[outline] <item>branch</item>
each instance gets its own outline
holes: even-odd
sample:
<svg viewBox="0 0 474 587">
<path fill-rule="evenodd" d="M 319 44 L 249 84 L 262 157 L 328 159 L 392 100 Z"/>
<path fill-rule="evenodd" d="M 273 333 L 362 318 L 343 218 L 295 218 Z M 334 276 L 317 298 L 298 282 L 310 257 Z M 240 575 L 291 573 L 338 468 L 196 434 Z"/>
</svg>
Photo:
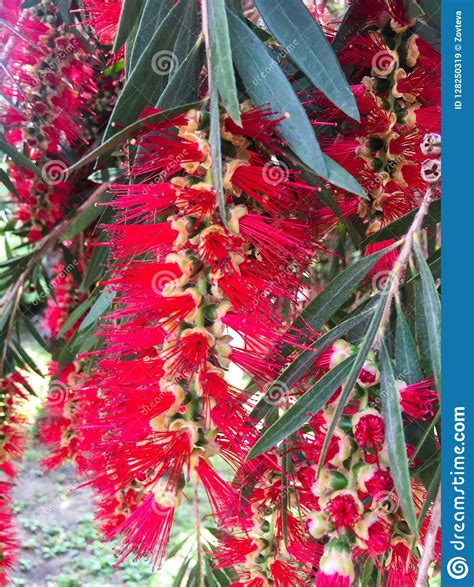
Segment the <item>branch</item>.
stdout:
<svg viewBox="0 0 474 587">
<path fill-rule="evenodd" d="M 391 303 L 394 297 L 398 292 L 402 276 L 410 257 L 414 239 L 421 229 L 423 220 L 428 212 L 431 201 L 434 195 L 434 189 L 430 186 L 425 194 L 411 226 L 404 238 L 404 242 L 393 268 L 390 278 L 391 282 L 389 289 L 386 295 L 385 305 L 381 319 L 379 331 L 376 339 L 374 343 L 374 347 L 378 348 L 383 332 L 384 326 L 390 314 Z"/>
<path fill-rule="evenodd" d="M 0 300 L 0 312 L 7 312 L 7 308 L 13 300 L 12 316 L 10 320 L 7 334 L 4 341 L 0 361 L 0 372 L 2 374 L 5 360 L 7 346 L 12 333 L 14 321 L 14 316 L 17 309 L 27 280 L 37 265 L 45 255 L 51 251 L 63 235 L 86 210 L 96 202 L 99 198 L 109 187 L 109 183 L 105 183 L 97 188 L 70 216 L 66 218 L 52 229 L 51 232 L 42 239 L 37 247 L 33 252 L 24 270 L 15 283 L 3 296 Z"/>
<path fill-rule="evenodd" d="M 424 548 L 419 567 L 419 570 L 416 583 L 416 587 L 425 587 L 428 577 L 429 568 L 435 557 L 435 549 L 436 541 L 441 519 L 441 487 L 440 487 L 436 498 L 432 508 L 431 518 L 428 530 L 424 544 Z"/>
</svg>

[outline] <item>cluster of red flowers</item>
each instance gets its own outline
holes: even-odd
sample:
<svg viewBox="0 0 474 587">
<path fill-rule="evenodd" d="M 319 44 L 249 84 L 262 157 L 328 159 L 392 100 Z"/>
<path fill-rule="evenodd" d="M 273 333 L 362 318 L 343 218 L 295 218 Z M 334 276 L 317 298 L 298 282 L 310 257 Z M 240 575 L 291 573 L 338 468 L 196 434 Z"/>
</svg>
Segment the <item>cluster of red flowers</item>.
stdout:
<svg viewBox="0 0 474 587">
<path fill-rule="evenodd" d="M 51 361 L 49 368 L 51 376 L 51 383 L 48 393 L 45 415 L 40 428 L 40 436 L 41 442 L 50 447 L 50 454 L 43 460 L 43 464 L 48 471 L 55 468 L 69 459 L 74 462 L 81 458 L 76 449 L 77 443 L 73 428 L 75 418 L 76 404 L 75 389 L 83 383 L 82 366 L 82 361 L 77 360 L 72 363 L 58 363 Z M 75 261 L 66 266 L 64 263 L 58 263 L 54 270 L 54 276 L 49 285 L 55 293 L 48 300 L 44 318 L 44 322 L 50 341 L 58 336 L 71 314 L 86 297 L 83 293 L 78 292 L 77 276 L 82 274 L 82 265 Z M 79 319 L 69 327 L 61 338 L 67 343 L 75 333 L 80 323 Z"/>
<path fill-rule="evenodd" d="M 369 355 L 327 448 L 323 449 L 340 391 L 297 433 L 280 447 L 245 462 L 262 428 L 251 416 L 255 404 L 288 362 L 287 348 L 302 349 L 319 334 L 289 327 L 310 292 L 311 264 L 326 252 L 320 243 L 337 219 L 285 159 L 277 114 L 245 101 L 241 106 L 241 127 L 226 114 L 220 115 L 224 200 L 218 208 L 212 169 L 208 113 L 192 109 L 167 121 L 145 125 L 137 136 L 127 169 L 129 182 L 110 186 L 115 223 L 104 226 L 113 261 L 104 286 L 114 297 L 113 307 L 100 326 L 101 348 L 67 365 L 52 364 L 53 380 L 48 399 L 49 416 L 41 431 L 42 440 L 54 447 L 44 464 L 50 469 L 71 458 L 94 489 L 98 523 L 108 537 L 120 537 L 119 563 L 132 553 L 150 558 L 157 567 L 164 558 L 176 510 L 181 502 L 205 493 L 220 532 L 214 561 L 217 568 L 233 568 L 236 587 L 351 586 L 358 571 L 368 560 L 387 577 L 387 586 L 415 584 L 418 557 L 395 490 L 388 459 L 376 352 Z M 437 194 L 440 174 L 439 55 L 412 31 L 401 0 L 360 1 L 351 6 L 350 17 L 367 25 L 341 52 L 341 62 L 351 68 L 361 124 L 346 118 L 318 92 L 306 98 L 317 117 L 324 151 L 357 178 L 370 196 L 367 201 L 330 187 L 345 216 L 359 216 L 368 237 L 416 206 L 428 187 Z M 91 61 L 74 33 L 64 29 L 55 5 L 46 0 L 38 7 L 20 12 L 18 42 L 5 44 L 11 75 L 4 83 L 4 92 L 17 107 L 8 109 L 3 119 L 8 140 L 44 169 L 50 161 L 62 162 L 62 150 L 94 135 L 100 122 L 100 107 L 111 108 L 112 86 L 97 97 Z M 30 241 L 38 238 L 62 216 L 72 185 L 14 169 L 13 176 L 19 196 L 21 221 L 28 225 Z M 19 457 L 22 421 L 17 411 L 22 381 L 14 378 L 3 382 L 1 470 L 12 477 L 11 460 Z M 416 384 L 396 382 L 405 422 L 432 420 L 438 400 L 429 372 Z M 53 338 L 81 300 L 73 274 L 61 264 L 53 281 L 55 300 L 48 303 L 45 320 Z M 288 406 L 325 374 L 358 351 L 352 344 L 340 339 L 316 358 L 311 372 L 284 395 Z M 111 45 L 120 11 L 120 2 L 86 0 L 83 12 L 101 44 Z M 11 564 L 12 541 L 6 488 L 2 482 L 0 498 L 0 573 Z M 413 479 L 413 500 L 420 512 L 426 489 Z M 405 447 L 413 469 L 423 464 L 413 445 Z M 373 271 L 391 267 L 398 254 L 394 249 Z M 233 481 L 225 480 L 219 472 L 223 462 L 233 470 Z M 429 510 L 419 531 L 422 548 L 430 517 Z M 251 384 L 235 385 L 235 373 L 243 373 Z M 87 377 L 82 366 L 92 358 L 96 366 Z M 369 253 L 394 241 L 385 241 L 366 249 Z M 8 22 L 18 18 L 15 1 Z M 74 335 L 77 323 L 66 332 L 66 341 Z"/>
<path fill-rule="evenodd" d="M 11 569 L 16 558 L 18 547 L 12 515 L 11 497 L 10 492 L 17 473 L 17 463 L 21 460 L 24 448 L 27 425 L 22 409 L 27 396 L 28 384 L 21 374 L 15 373 L 0 381 L 0 516 L 0 586 L 7 585 L 7 574 Z"/>
<path fill-rule="evenodd" d="M 316 117 L 322 116 L 329 124 L 328 128 L 335 124 L 336 135 L 321 137 L 321 143 L 326 153 L 357 178 L 370 197 L 369 203 L 339 194 L 342 210 L 347 216 L 357 214 L 364 224 L 366 237 L 374 235 L 385 226 L 416 207 L 429 187 L 438 195 L 441 171 L 440 156 L 441 151 L 440 56 L 433 47 L 409 29 L 416 21 L 408 17 L 402 2 L 377 1 L 371 2 L 354 2 L 349 10 L 350 18 L 364 26 L 339 54 L 340 61 L 352 74 L 352 88 L 361 117 L 360 124 L 344 116 L 316 91 L 311 101 L 318 107 Z M 394 251 L 385 256 L 377 265 L 373 272 L 391 268 L 398 253 Z M 366 247 L 368 254 L 392 244 L 393 238 Z"/>
<path fill-rule="evenodd" d="M 307 585 L 349 587 L 355 578 L 355 567 L 370 558 L 375 566 L 387 573 L 388 585 L 411 585 L 415 583 L 418 557 L 411 551 L 412 535 L 405 525 L 390 471 L 383 418 L 380 412 L 379 368 L 373 354 L 366 362 L 360 374 L 355 388 L 331 439 L 323 463 L 320 462 L 327 431 L 339 396 L 338 391 L 325 406 L 292 441 L 286 441 L 280 454 L 265 455 L 246 463 L 238 475 L 252 491 L 246 491 L 247 508 L 238 528 L 231 532 L 224 532 L 216 555 L 219 566 L 236 568 L 241 581 L 234 585 L 258 587 L 273 585 Z M 402 409 L 408 421 L 432 419 L 437 398 L 430 379 L 410 386 L 400 380 L 397 384 Z M 357 348 L 340 339 L 317 358 L 312 373 L 297 385 L 298 395 L 307 390 L 320 376 L 355 354 Z M 420 484 L 413 482 L 412 488 L 416 503 L 422 503 L 425 492 Z M 429 514 L 425 519 L 420 532 L 420 543 L 423 544 L 429 521 Z M 415 448 L 407 444 L 407 455 L 414 455 Z M 422 466 L 419 458 L 414 460 L 412 466 Z M 439 543 L 437 553 L 439 563 Z"/>
<path fill-rule="evenodd" d="M 280 318 L 284 306 L 296 307 L 299 295 L 305 291 L 304 274 L 319 250 L 317 224 L 313 221 L 320 206 L 311 188 L 273 159 L 279 143 L 274 132 L 278 122 L 248 104 L 243 104 L 241 129 L 224 114 L 221 121 L 222 139 L 227 148 L 224 159 L 225 221 L 220 217 L 211 178 L 211 163 L 205 115 L 194 109 L 163 124 L 149 125 L 137 140 L 140 149 L 129 174 L 143 182 L 112 186 L 117 223 L 106 227 L 115 264 L 111 277 L 104 285 L 117 293 L 115 307 L 100 331 L 106 345 L 99 353 L 98 372 L 82 393 L 99 399 L 96 411 L 87 414 L 87 430 L 101 431 L 102 437 L 87 465 L 100 498 L 107 501 L 128 488 L 141 488 L 141 504 L 113 533 L 123 535 L 122 558 L 134 550 L 140 555 L 149 554 L 157 564 L 162 560 L 176 508 L 190 486 L 202 485 L 216 519 L 238 518 L 239 492 L 219 476 L 213 463 L 218 455 L 236 469 L 240 466 L 257 435 L 249 417 L 251 398 L 246 389 L 238 389 L 228 381 L 227 373 L 232 364 L 247 373 L 262 390 L 274 379 L 284 361 L 280 348 L 283 343 L 298 342 Z"/>
<path fill-rule="evenodd" d="M 21 227 L 25 227 L 29 240 L 36 241 L 49 229 L 62 219 L 76 193 L 66 174 L 71 149 L 80 152 L 90 139 L 95 138 L 106 113 L 113 107 L 116 82 L 111 78 L 101 78 L 96 81 L 94 73 L 100 63 L 84 46 L 85 41 L 73 28 L 65 29 L 57 4 L 49 0 L 27 9 L 21 9 L 19 0 L 10 0 L 5 11 L 6 20 L 1 25 L 4 42 L 2 56 L 8 75 L 3 75 L 0 91 L 9 103 L 0 117 L 7 142 L 25 154 L 42 172 L 38 175 L 29 170 L 12 165 L 10 173 L 16 192 L 12 194 L 18 205 L 16 212 Z"/>
</svg>

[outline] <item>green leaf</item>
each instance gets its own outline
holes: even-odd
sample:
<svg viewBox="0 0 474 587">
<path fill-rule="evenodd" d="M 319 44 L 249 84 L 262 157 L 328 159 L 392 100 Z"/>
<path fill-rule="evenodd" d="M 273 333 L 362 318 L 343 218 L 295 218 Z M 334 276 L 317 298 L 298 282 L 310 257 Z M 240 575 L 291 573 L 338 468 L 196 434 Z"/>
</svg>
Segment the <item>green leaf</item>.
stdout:
<svg viewBox="0 0 474 587">
<path fill-rule="evenodd" d="M 348 116 L 358 121 L 360 120 L 357 104 L 335 54 L 315 19 L 309 12 L 301 0 L 255 0 L 255 4 L 267 26 L 284 48 L 290 58 L 322 93 L 335 105 Z"/>
<path fill-rule="evenodd" d="M 99 184 L 105 183 L 111 181 L 116 181 L 121 175 L 121 171 L 116 167 L 110 167 L 112 168 L 101 169 L 96 171 L 89 175 L 88 179 L 93 182 Z"/>
<path fill-rule="evenodd" d="M 7 173 L 2 169 L 0 169 L 0 181 L 8 190 L 10 192 L 16 196 L 17 197 L 18 197 L 18 193 L 15 186 L 11 180 L 10 179 Z"/>
<path fill-rule="evenodd" d="M 439 488 L 441 480 L 441 467 L 439 463 L 431 477 L 431 482 L 427 490 L 427 494 L 424 500 L 423 506 L 419 514 L 417 524 L 418 522 L 418 529 L 420 530 L 422 526 L 428 512 L 438 493 Z"/>
<path fill-rule="evenodd" d="M 92 295 L 74 309 L 67 319 L 63 326 L 57 334 L 57 338 L 62 338 L 65 334 L 76 322 L 85 312 L 89 309 L 96 299 L 95 295 Z"/>
<path fill-rule="evenodd" d="M 336 186 L 346 190 L 352 193 L 360 196 L 365 199 L 369 199 L 368 195 L 354 177 L 335 161 L 328 157 L 327 155 L 323 154 L 323 157 L 328 171 L 325 177 L 329 182 Z"/>
<path fill-rule="evenodd" d="M 109 251 L 109 247 L 105 245 L 101 246 L 95 246 L 93 250 L 87 272 L 81 285 L 81 290 L 87 292 L 100 278 L 104 274 L 108 259 Z M 104 235 L 102 233 L 98 239 L 99 242 L 103 242 Z"/>
<path fill-rule="evenodd" d="M 212 174 L 213 184 L 215 189 L 218 206 L 221 218 L 224 224 L 226 224 L 226 220 L 225 197 L 224 192 L 221 147 L 220 118 L 217 89 L 214 85 L 210 91 L 210 145 L 212 165 Z"/>
<path fill-rule="evenodd" d="M 415 341 L 409 325 L 399 301 L 397 299 L 397 317 L 395 343 L 395 356 L 396 374 L 397 378 L 402 380 L 408 384 L 413 384 L 422 380 L 423 376 L 418 361 L 418 355 Z"/>
<path fill-rule="evenodd" d="M 413 504 L 407 453 L 399 396 L 389 355 L 384 343 L 380 354 L 381 376 L 381 395 L 384 421 L 385 425 L 385 435 L 390 467 L 390 471 L 405 518 L 413 534 L 417 537 L 418 531 L 415 509 Z"/>
<path fill-rule="evenodd" d="M 105 289 L 99 296 L 95 301 L 91 308 L 79 327 L 79 332 L 98 321 L 100 317 L 102 317 L 111 304 L 115 297 L 116 293 L 115 291 L 112 291 Z"/>
<path fill-rule="evenodd" d="M 93 222 L 103 214 L 104 208 L 101 206 L 95 204 L 85 209 L 74 221 L 74 222 L 62 236 L 62 240 L 70 240 L 90 226 Z M 96 204 L 102 203 L 106 201 L 110 194 L 104 193 L 98 199 Z"/>
<path fill-rule="evenodd" d="M 427 350 L 438 390 L 441 394 L 441 359 L 440 355 L 441 343 L 441 315 L 440 302 L 436 286 L 432 275 L 421 250 L 417 235 L 415 235 L 413 246 L 420 272 L 422 297 L 423 301 L 419 308 L 422 312 L 422 316 L 417 315 L 417 320 L 422 320 L 425 326 L 425 330 L 428 340 Z"/>
<path fill-rule="evenodd" d="M 26 313 L 21 314 L 21 320 L 26 329 L 27 329 L 36 341 L 42 348 L 47 349 L 47 345 L 46 342 L 33 323 Z"/>
<path fill-rule="evenodd" d="M 129 138 L 141 130 L 147 124 L 159 123 L 172 119 L 176 116 L 192 108 L 198 107 L 203 102 L 194 102 L 165 110 L 161 112 L 147 116 L 129 125 L 115 134 L 111 137 L 71 166 L 66 171 L 70 173 L 99 158 L 102 158 L 110 153 Z"/>
<path fill-rule="evenodd" d="M 44 375 L 34 361 L 25 350 L 24 346 L 20 344 L 15 341 L 12 341 L 12 345 L 19 356 L 23 360 L 25 365 L 26 365 L 34 372 L 41 377 L 44 377 Z"/>
<path fill-rule="evenodd" d="M 332 369 L 327 373 L 287 410 L 288 411 L 271 426 L 266 430 L 252 448 L 246 460 L 250 460 L 260 455 L 273 447 L 303 426 L 310 418 L 321 410 L 334 393 L 340 386 L 349 373 L 351 369 L 354 359 L 350 357 Z"/>
<path fill-rule="evenodd" d="M 41 177 L 41 170 L 34 164 L 24 155 L 6 142 L 3 135 L 0 134 L 0 150 L 9 156 L 14 162 L 17 166 L 22 167 L 27 169 L 36 175 Z"/>
<path fill-rule="evenodd" d="M 346 171 L 343 167 L 323 153 L 322 154 L 327 167 L 327 173 L 325 177 L 330 183 L 366 199 L 370 199 L 362 187 L 353 176 Z M 310 185 L 314 185 L 328 191 L 322 181 L 320 176 L 306 166 L 300 161 L 295 161 L 295 164 L 302 168 L 302 178 Z M 335 212 L 343 223 L 344 219 L 341 212 L 338 214 Z M 336 201 L 333 198 L 333 202 L 337 205 Z"/>
<path fill-rule="evenodd" d="M 427 259 L 427 263 L 431 273 L 435 279 L 440 278 L 441 276 L 441 248 L 439 248 Z M 416 280 L 420 279 L 420 275 L 421 274 L 417 273 L 411 277 L 406 281 L 406 285 L 410 284 Z"/>
<path fill-rule="evenodd" d="M 348 8 L 345 13 L 343 19 L 331 44 L 333 50 L 337 53 L 347 46 L 351 39 L 359 33 L 361 26 L 360 18 L 356 18 L 354 14 L 359 6 L 354 2 L 349 4 Z"/>
<path fill-rule="evenodd" d="M 230 11 L 228 13 L 234 61 L 244 84 L 255 105 L 268 104 L 272 111 L 280 115 L 287 115 L 286 119 L 279 124 L 279 131 L 283 138 L 287 141 L 289 146 L 305 165 L 323 177 L 327 177 L 327 169 L 324 158 L 315 136 L 314 131 L 303 107 L 296 95 L 290 83 L 276 62 L 271 57 L 266 47 L 245 23 Z"/>
<path fill-rule="evenodd" d="M 335 327 L 320 337 L 294 359 L 284 370 L 268 389 L 265 394 L 256 405 L 250 416 L 253 421 L 260 421 L 268 412 L 272 408 L 272 404 L 267 400 L 284 387 L 288 389 L 294 386 L 297 381 L 308 373 L 321 353 L 330 345 L 343 336 L 357 325 L 366 324 L 373 313 L 374 309 L 371 304 L 367 304 L 362 310 Z"/>
<path fill-rule="evenodd" d="M 140 56 L 146 48 L 152 37 L 154 32 L 160 25 L 173 6 L 173 0 L 146 0 L 140 19 L 132 49 L 129 62 L 129 68 L 131 72 L 134 69 L 138 61 Z"/>
<path fill-rule="evenodd" d="M 136 66 L 131 72 L 120 94 L 111 116 L 103 138 L 103 143 L 118 132 L 118 127 L 113 125 L 126 126 L 137 121 L 145 106 L 154 106 L 168 83 L 169 77 L 178 66 L 174 51 L 175 42 L 181 28 L 189 25 L 188 19 L 192 17 L 195 10 L 194 2 L 180 0 L 168 14 L 141 55 Z"/>
<path fill-rule="evenodd" d="M 415 209 L 387 225 L 372 236 L 366 239 L 361 243 L 361 247 L 364 247 L 368 244 L 393 238 L 398 239 L 406 234 L 413 222 L 413 220 L 419 209 Z M 429 207 L 428 212 L 423 221 L 422 226 L 424 228 L 430 224 L 440 222 L 441 218 L 441 199 L 432 201 Z"/>
<path fill-rule="evenodd" d="M 230 40 L 229 35 L 229 29 L 226 11 L 225 0 L 207 0 L 208 21 L 209 53 L 209 57 L 211 65 L 212 81 L 212 85 L 215 85 L 221 98 L 224 107 L 236 124 L 241 125 L 239 102 L 237 92 Z"/>
<path fill-rule="evenodd" d="M 135 24 L 143 6 L 143 0 L 122 0 L 122 4 L 118 27 L 113 47 L 113 53 L 117 52 L 123 45 L 126 41 Z"/>
<path fill-rule="evenodd" d="M 378 260 L 383 257 L 386 253 L 396 248 L 397 243 L 392 245 L 370 255 L 363 257 L 348 267 L 334 278 L 324 290 L 313 300 L 306 307 L 302 313 L 301 319 L 295 321 L 295 326 L 303 326 L 305 323 L 315 330 L 319 330 L 328 320 L 350 297 Z"/>
<path fill-rule="evenodd" d="M 386 295 L 389 291 L 394 278 L 392 273 L 387 280 L 382 291 L 366 333 L 359 347 L 354 363 L 340 394 L 331 422 L 328 428 L 320 456 L 317 473 L 318 477 L 326 456 L 330 440 L 339 421 L 346 404 L 373 344 L 380 327 L 386 304 Z"/>
<path fill-rule="evenodd" d="M 189 53 L 181 63 L 176 72 L 171 78 L 168 84 L 162 94 L 156 106 L 159 109 L 165 109 L 195 101 L 197 99 L 199 75 L 203 60 L 203 42 L 200 37 Z"/>
</svg>

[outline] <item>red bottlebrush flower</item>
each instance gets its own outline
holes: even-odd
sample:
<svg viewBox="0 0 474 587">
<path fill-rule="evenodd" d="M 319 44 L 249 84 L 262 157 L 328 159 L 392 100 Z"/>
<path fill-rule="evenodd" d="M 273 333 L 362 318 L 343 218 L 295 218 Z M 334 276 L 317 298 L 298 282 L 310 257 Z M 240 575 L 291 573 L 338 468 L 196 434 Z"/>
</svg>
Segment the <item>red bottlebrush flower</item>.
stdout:
<svg viewBox="0 0 474 587">
<path fill-rule="evenodd" d="M 332 494 L 324 498 L 320 498 L 320 502 L 324 503 L 324 507 L 322 509 L 328 513 L 331 520 L 335 525 L 337 529 L 346 528 L 351 528 L 360 518 L 363 508 L 361 503 L 355 494 L 346 490 L 342 490 Z"/>
<path fill-rule="evenodd" d="M 0 482 L 0 551 L 1 555 L 0 560 L 0 586 L 5 587 L 10 583 L 9 579 L 9 575 L 13 568 L 18 556 L 19 546 L 12 519 L 13 513 L 11 503 L 11 499 L 9 494 L 11 486 L 4 483 Z"/>
<path fill-rule="evenodd" d="M 122 4 L 121 0 L 85 0 L 84 5 L 84 10 L 86 17 L 83 21 L 83 25 L 89 25 L 93 30 L 101 45 L 112 45 L 116 35 Z"/>
<path fill-rule="evenodd" d="M 227 521 L 238 515 L 239 497 L 237 492 L 217 474 L 209 464 L 203 459 L 199 457 L 197 465 L 194 468 L 205 490 L 213 513 L 221 522 Z"/>
<path fill-rule="evenodd" d="M 429 378 L 417 383 L 408 385 L 402 381 L 398 381 L 397 385 L 400 398 L 401 407 L 404 413 L 411 419 L 416 420 L 428 420 L 434 417 L 435 413 L 434 408 L 439 401 L 437 391 L 433 389 L 434 383 L 433 378 Z"/>
<path fill-rule="evenodd" d="M 304 579 L 301 572 L 290 564 L 286 562 L 277 559 L 268 565 L 276 587 L 299 587 Z"/>
<path fill-rule="evenodd" d="M 379 412 L 371 407 L 354 415 L 352 421 L 354 436 L 357 442 L 362 448 L 366 448 L 370 447 L 377 451 L 383 446 L 385 435 L 385 430 L 383 418 Z"/>
<path fill-rule="evenodd" d="M 336 538 L 331 540 L 325 547 L 323 556 L 321 558 L 318 572 L 316 578 L 316 587 L 350 587 L 354 578 L 354 569 L 352 559 L 352 553 L 350 547 L 344 540 Z"/>
<path fill-rule="evenodd" d="M 371 279 L 376 279 L 375 286 L 380 289 L 384 286 L 389 274 L 391 271 L 398 257 L 398 250 L 395 248 L 384 255 L 378 260 L 369 272 L 368 277 Z M 384 249 L 395 243 L 395 239 L 389 239 L 379 242 L 367 245 L 364 255 L 366 256 L 375 253 Z"/>
<path fill-rule="evenodd" d="M 356 526 L 355 531 L 357 538 L 357 543 L 361 548 L 361 552 L 368 551 L 373 560 L 377 562 L 377 557 L 386 552 L 390 546 L 390 526 L 389 521 L 379 515 L 368 513 Z"/>
<path fill-rule="evenodd" d="M 67 320 L 70 314 L 86 297 L 82 294 L 78 293 L 78 285 L 73 271 L 81 271 L 80 265 L 77 260 L 67 265 L 60 263 L 55 267 L 54 276 L 50 283 L 55 295 L 48 299 L 44 322 L 52 339 L 55 338 Z M 67 340 L 72 336 L 79 326 L 79 321 L 70 327 L 63 337 Z"/>
<path fill-rule="evenodd" d="M 410 546 L 407 542 L 400 538 L 395 538 L 390 547 L 388 558 L 388 562 L 386 566 L 387 574 L 387 587 L 398 587 L 401 585 L 406 586 L 415 584 L 418 572 L 418 562 L 415 556 L 411 552 Z"/>
<path fill-rule="evenodd" d="M 174 494 L 162 494 L 157 490 L 157 495 L 150 493 L 138 507 L 120 526 L 113 530 L 112 536 L 121 536 L 123 544 L 119 551 L 119 561 L 115 564 L 120 564 L 131 552 L 136 551 L 136 558 L 143 556 L 151 557 L 153 561 L 153 567 L 159 567 L 165 554 L 172 526 L 177 499 Z"/>
<path fill-rule="evenodd" d="M 384 471 L 375 465 L 364 465 L 358 472 L 358 484 L 361 490 L 376 499 L 382 498 L 390 493 L 394 486 L 392 478 L 388 471 Z"/>
<path fill-rule="evenodd" d="M 214 557 L 217 562 L 214 568 L 216 569 L 233 567 L 246 562 L 247 558 L 258 551 L 258 547 L 254 540 L 248 537 L 239 538 L 230 534 L 220 534 L 218 547 L 214 553 Z"/>
<path fill-rule="evenodd" d="M 390 545 L 389 533 L 386 524 L 378 520 L 373 521 L 369 521 L 368 530 L 367 547 L 372 557 L 375 557 L 384 553 L 387 551 Z"/>
</svg>

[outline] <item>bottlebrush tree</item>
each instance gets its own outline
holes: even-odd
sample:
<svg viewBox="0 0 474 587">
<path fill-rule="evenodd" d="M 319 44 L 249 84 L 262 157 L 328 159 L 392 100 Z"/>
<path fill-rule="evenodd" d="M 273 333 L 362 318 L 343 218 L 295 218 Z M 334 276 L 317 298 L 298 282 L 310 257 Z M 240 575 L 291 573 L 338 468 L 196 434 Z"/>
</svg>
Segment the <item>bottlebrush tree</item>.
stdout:
<svg viewBox="0 0 474 587">
<path fill-rule="evenodd" d="M 23 408 L 33 390 L 27 374 L 33 370 L 51 379 L 38 438 L 50 449 L 43 462 L 45 473 L 70 459 L 94 494 L 97 525 L 117 546 L 117 565 L 127 557 L 148 557 L 157 571 L 165 558 L 175 513 L 183 503 L 193 503 L 194 519 L 174 585 L 291 586 L 422 585 L 437 573 L 439 562 L 440 224 L 440 99 L 439 2 L 424 0 L 351 0 L 350 4 L 293 0 L 139 0 L 29 1 L 8 0 L 0 27 L 2 42 L 2 113 L 3 255 L 0 265 L 1 317 L 0 582 L 5 585 L 17 551 L 10 491 L 28 427 Z M 31 358 L 29 348 L 33 340 L 52 355 L 47 375 Z"/>
</svg>

